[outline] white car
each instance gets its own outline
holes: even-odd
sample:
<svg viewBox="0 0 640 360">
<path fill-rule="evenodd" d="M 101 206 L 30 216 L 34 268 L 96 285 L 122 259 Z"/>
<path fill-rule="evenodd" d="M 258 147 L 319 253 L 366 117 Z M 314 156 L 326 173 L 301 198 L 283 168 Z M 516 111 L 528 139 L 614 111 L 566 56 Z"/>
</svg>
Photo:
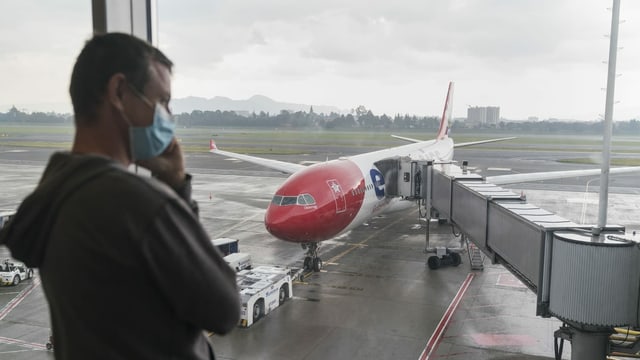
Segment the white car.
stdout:
<svg viewBox="0 0 640 360">
<path fill-rule="evenodd" d="M 3 285 L 17 285 L 23 280 L 32 278 L 34 273 L 32 269 L 28 268 L 27 266 L 20 262 L 14 262 L 9 260 L 5 260 L 0 266 L 0 283 Z"/>
</svg>

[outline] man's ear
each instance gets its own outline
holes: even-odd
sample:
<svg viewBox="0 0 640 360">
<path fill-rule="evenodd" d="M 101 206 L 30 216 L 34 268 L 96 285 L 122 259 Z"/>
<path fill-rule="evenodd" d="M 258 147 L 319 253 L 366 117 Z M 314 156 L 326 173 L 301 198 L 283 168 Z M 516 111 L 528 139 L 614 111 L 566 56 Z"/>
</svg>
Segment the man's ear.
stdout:
<svg viewBox="0 0 640 360">
<path fill-rule="evenodd" d="M 126 88 L 126 80 L 125 76 L 121 73 L 117 73 L 112 75 L 107 84 L 106 93 L 106 98 L 108 102 L 116 108 L 120 110 L 124 110 L 123 101 Z"/>
</svg>

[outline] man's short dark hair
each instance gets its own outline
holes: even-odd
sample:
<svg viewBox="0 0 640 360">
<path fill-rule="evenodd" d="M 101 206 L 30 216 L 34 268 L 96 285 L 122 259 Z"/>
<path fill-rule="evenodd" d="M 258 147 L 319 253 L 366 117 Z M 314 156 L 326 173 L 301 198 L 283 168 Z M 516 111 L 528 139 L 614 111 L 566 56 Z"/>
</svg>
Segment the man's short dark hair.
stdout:
<svg viewBox="0 0 640 360">
<path fill-rule="evenodd" d="M 108 33 L 95 36 L 87 42 L 78 57 L 74 66 L 69 89 L 77 125 L 80 117 L 85 122 L 91 122 L 96 115 L 96 110 L 105 92 L 108 81 L 115 73 L 123 73 L 132 86 L 141 91 L 143 90 L 149 79 L 149 66 L 152 59 L 164 65 L 171 71 L 172 63 L 161 51 L 142 40 L 130 35 L 122 33 Z"/>
</svg>

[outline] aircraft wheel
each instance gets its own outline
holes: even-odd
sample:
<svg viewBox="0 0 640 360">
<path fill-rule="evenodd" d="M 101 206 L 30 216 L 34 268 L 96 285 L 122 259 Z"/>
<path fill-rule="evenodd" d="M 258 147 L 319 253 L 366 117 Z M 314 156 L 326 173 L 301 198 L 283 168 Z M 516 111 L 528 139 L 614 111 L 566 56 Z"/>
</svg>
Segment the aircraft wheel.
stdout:
<svg viewBox="0 0 640 360">
<path fill-rule="evenodd" d="M 48 350 L 52 350 L 53 348 L 53 344 L 49 342 L 47 342 L 46 345 L 46 349 Z"/>
<path fill-rule="evenodd" d="M 452 261 L 452 265 L 454 266 L 458 266 L 461 264 L 462 260 L 460 254 L 455 252 L 452 252 L 450 255 Z"/>
<path fill-rule="evenodd" d="M 21 280 L 19 275 L 15 275 L 17 276 L 14 276 L 12 283 L 14 286 L 19 284 Z"/>
<path fill-rule="evenodd" d="M 433 270 L 439 269 L 441 261 L 440 260 L 437 256 L 432 256 L 428 258 L 428 262 L 427 263 L 429 268 Z"/>
<path fill-rule="evenodd" d="M 312 266 L 312 258 L 308 256 L 306 258 L 305 256 L 303 268 L 305 270 L 311 270 Z"/>
<path fill-rule="evenodd" d="M 319 258 L 315 258 L 313 261 L 313 271 L 315 272 L 319 272 L 322 267 L 322 260 Z"/>
</svg>

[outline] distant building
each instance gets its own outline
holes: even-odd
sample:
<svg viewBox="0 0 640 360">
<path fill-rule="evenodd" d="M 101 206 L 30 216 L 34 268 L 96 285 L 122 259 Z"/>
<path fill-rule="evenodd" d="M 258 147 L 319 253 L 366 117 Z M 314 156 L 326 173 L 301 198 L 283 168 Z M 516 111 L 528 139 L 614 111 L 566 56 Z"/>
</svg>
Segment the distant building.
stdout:
<svg viewBox="0 0 640 360">
<path fill-rule="evenodd" d="M 484 124 L 486 121 L 486 107 L 479 107 L 475 106 L 477 107 L 469 107 L 467 111 L 467 121 L 468 123 L 479 124 Z"/>
<path fill-rule="evenodd" d="M 500 107 L 480 107 L 476 106 L 474 107 L 469 107 L 467 114 L 467 122 L 471 124 L 498 124 L 500 117 Z"/>
<path fill-rule="evenodd" d="M 487 107 L 486 123 L 489 124 L 496 124 L 496 126 L 499 122 L 500 116 L 500 108 L 498 107 Z"/>
</svg>

